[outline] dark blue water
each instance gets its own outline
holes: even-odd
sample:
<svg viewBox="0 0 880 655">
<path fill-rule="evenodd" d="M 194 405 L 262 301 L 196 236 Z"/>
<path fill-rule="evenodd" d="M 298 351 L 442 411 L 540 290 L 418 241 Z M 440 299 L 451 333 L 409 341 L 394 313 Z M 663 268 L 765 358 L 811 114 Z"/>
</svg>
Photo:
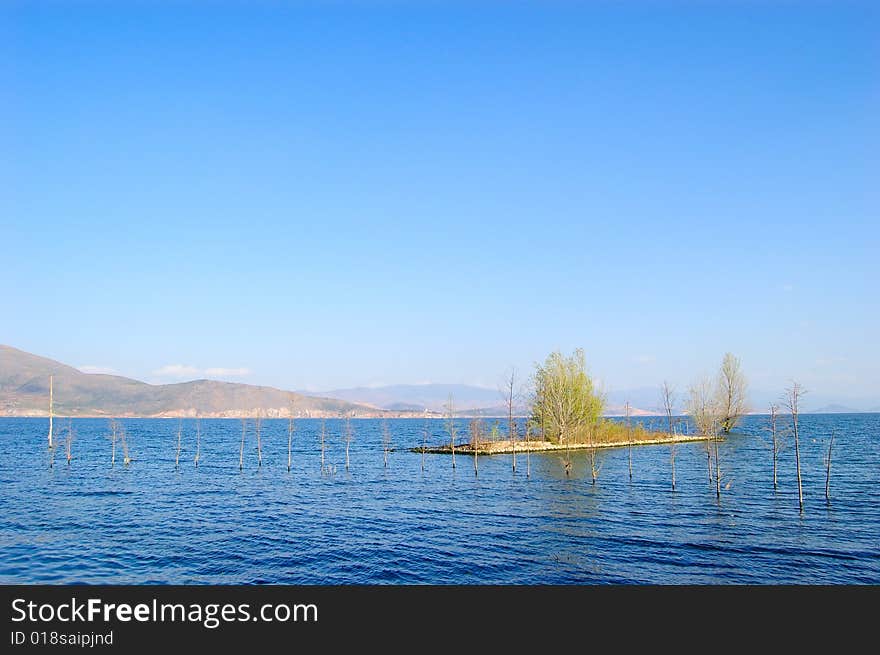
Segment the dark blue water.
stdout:
<svg viewBox="0 0 880 655">
<path fill-rule="evenodd" d="M 336 466 L 335 473 L 321 475 L 317 420 L 297 420 L 292 473 L 287 473 L 287 422 L 266 420 L 263 424 L 263 465 L 259 470 L 251 425 L 243 473 L 238 472 L 240 421 L 202 420 L 202 466 L 194 468 L 195 427 L 186 421 L 181 471 L 173 471 L 177 420 L 124 420 L 135 462 L 111 469 L 107 420 L 74 420 L 73 460 L 69 468 L 59 448 L 53 470 L 48 467 L 45 419 L 0 419 L 0 581 L 7 583 L 867 583 L 880 584 L 880 415 L 814 415 L 802 417 L 802 460 L 806 509 L 798 512 L 793 447 L 781 453 L 778 492 L 772 489 L 770 449 L 762 417 L 748 417 L 740 432 L 721 445 L 721 464 L 730 486 L 718 504 L 708 482 L 703 444 L 677 445 L 677 492 L 669 490 L 669 446 L 645 446 L 634 449 L 634 481 L 627 479 L 627 449 L 602 450 L 599 482 L 593 487 L 583 452 L 576 456 L 572 477 L 566 478 L 557 455 L 532 455 L 530 480 L 522 453 L 514 475 L 509 454 L 482 458 L 475 478 L 471 458 L 458 456 L 455 471 L 448 455 L 427 455 L 422 473 L 420 455 L 402 449 L 421 444 L 422 420 L 390 421 L 396 450 L 383 468 L 380 421 L 356 421 L 350 473 L 344 472 L 344 449 L 338 421 L 328 421 L 327 463 Z M 830 504 L 824 499 L 824 449 L 832 427 L 836 432 Z M 443 441 L 442 422 L 433 421 L 431 442 Z"/>
</svg>

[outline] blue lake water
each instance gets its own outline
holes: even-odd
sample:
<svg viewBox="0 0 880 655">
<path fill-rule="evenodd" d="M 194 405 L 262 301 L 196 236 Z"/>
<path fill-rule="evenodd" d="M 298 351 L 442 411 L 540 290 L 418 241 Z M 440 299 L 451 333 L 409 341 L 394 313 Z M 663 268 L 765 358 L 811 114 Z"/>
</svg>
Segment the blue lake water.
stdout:
<svg viewBox="0 0 880 655">
<path fill-rule="evenodd" d="M 202 465 L 194 468 L 195 422 L 184 420 L 184 449 L 179 473 L 174 470 L 177 420 L 124 420 L 135 462 L 111 468 L 107 420 L 74 419 L 73 461 L 68 467 L 61 447 L 51 470 L 46 445 L 47 419 L 0 419 L 0 581 L 7 583 L 468 583 L 690 583 L 880 583 L 880 414 L 803 416 L 801 445 L 806 511 L 798 512 L 793 446 L 780 453 L 779 490 L 773 491 L 766 418 L 751 417 L 720 446 L 722 468 L 730 485 L 718 503 L 708 482 L 704 444 L 677 445 L 677 491 L 670 491 L 669 445 L 633 448 L 634 480 L 627 478 L 627 449 L 600 450 L 601 473 L 592 486 L 585 453 L 576 454 L 572 477 L 565 477 L 558 455 L 531 455 L 531 477 L 527 479 L 525 454 L 518 454 L 518 472 L 512 473 L 510 454 L 479 458 L 479 476 L 474 475 L 472 458 L 458 456 L 455 471 L 448 455 L 427 455 L 421 471 L 421 455 L 403 449 L 421 444 L 424 420 L 389 421 L 395 448 L 384 468 L 380 420 L 355 420 L 350 472 L 345 472 L 340 421 L 327 420 L 327 460 L 336 473 L 320 473 L 319 420 L 296 420 L 292 473 L 287 472 L 287 420 L 263 421 L 263 466 L 258 468 L 252 422 L 249 426 L 244 472 L 238 470 L 241 423 L 236 420 L 202 420 Z M 824 498 L 824 453 L 831 430 L 835 430 L 830 504 Z M 430 421 L 431 444 L 445 440 L 442 421 Z"/>
</svg>

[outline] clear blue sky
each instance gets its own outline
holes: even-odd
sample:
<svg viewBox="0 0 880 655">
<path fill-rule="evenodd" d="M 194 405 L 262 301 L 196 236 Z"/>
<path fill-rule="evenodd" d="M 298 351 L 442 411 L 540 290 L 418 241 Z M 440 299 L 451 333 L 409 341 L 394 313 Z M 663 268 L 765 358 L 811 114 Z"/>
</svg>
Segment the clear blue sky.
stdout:
<svg viewBox="0 0 880 655">
<path fill-rule="evenodd" d="M 880 282 L 880 8 L 869 2 L 655 2 L 587 3 L 282 3 L 3 3 L 0 13 L 0 252 L 4 280 L 0 314 L 0 342 L 69 362 L 155 381 L 205 375 L 284 387 L 321 389 L 367 384 L 432 381 L 494 384 L 510 364 L 526 370 L 552 350 L 584 347 L 593 372 L 611 389 L 656 385 L 666 377 L 680 385 L 715 367 L 726 349 L 740 355 L 755 387 L 774 390 L 795 377 L 817 392 L 880 397 L 878 286 Z"/>
</svg>

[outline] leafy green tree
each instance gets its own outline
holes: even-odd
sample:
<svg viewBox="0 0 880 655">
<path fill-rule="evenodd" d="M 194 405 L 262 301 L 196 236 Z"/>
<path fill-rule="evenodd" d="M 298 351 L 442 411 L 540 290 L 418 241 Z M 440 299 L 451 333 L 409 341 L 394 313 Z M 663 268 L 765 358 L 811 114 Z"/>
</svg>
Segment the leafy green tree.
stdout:
<svg viewBox="0 0 880 655">
<path fill-rule="evenodd" d="M 558 351 L 551 353 L 543 364 L 538 364 L 534 375 L 535 399 L 532 412 L 532 422 L 543 427 L 544 437 L 556 443 L 570 443 L 579 439 L 586 433 L 595 429 L 601 419 L 606 400 L 597 390 L 593 380 L 587 372 L 583 349 L 578 349 L 568 358 Z"/>
</svg>

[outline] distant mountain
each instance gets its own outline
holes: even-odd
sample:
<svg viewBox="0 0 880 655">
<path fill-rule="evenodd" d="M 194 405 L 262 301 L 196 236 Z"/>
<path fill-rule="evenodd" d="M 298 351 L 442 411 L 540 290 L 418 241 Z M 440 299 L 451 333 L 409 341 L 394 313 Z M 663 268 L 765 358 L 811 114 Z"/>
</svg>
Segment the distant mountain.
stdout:
<svg viewBox="0 0 880 655">
<path fill-rule="evenodd" d="M 54 376 L 55 414 L 65 416 L 166 417 L 179 416 L 229 417 L 262 415 L 267 417 L 288 415 L 292 402 L 297 416 L 331 417 L 347 411 L 357 416 L 384 415 L 373 408 L 337 399 L 312 397 L 268 387 L 206 380 L 198 380 L 176 384 L 154 385 L 119 376 L 84 373 L 70 366 L 0 344 L 0 415 L 25 416 L 44 416 L 48 414 L 49 376 Z"/>
<path fill-rule="evenodd" d="M 655 388 L 649 387 L 611 391 L 606 394 L 607 404 L 606 415 L 621 415 L 624 403 L 628 400 L 633 408 L 633 415 L 662 415 L 659 386 Z M 820 393 L 813 393 L 808 390 L 803 402 L 804 409 L 801 413 L 858 413 L 866 411 L 880 411 L 880 407 L 870 410 L 862 409 L 876 405 L 877 399 L 868 397 L 845 397 Z M 767 414 L 771 403 L 781 407 L 783 391 L 775 392 L 757 389 L 749 391 L 749 405 L 750 413 L 759 414 Z M 687 389 L 678 388 L 677 393 L 677 401 L 674 406 L 675 414 L 682 414 L 686 411 Z"/>
<path fill-rule="evenodd" d="M 270 416 L 287 416 L 292 402 L 298 416 L 334 417 L 347 412 L 359 417 L 384 416 L 442 415 L 451 394 L 457 416 L 505 416 L 507 412 L 501 393 L 495 389 L 459 384 L 396 385 L 333 390 L 325 392 L 292 392 L 269 387 L 205 380 L 163 385 L 153 385 L 120 376 L 84 373 L 70 366 L 0 344 L 0 416 L 44 416 L 48 414 L 49 376 L 54 376 L 55 412 L 62 416 L 141 416 L 148 417 L 201 416 L 205 417 Z M 625 401 L 630 401 L 632 416 L 661 415 L 659 386 L 607 392 L 606 416 L 621 416 Z M 849 398 L 807 393 L 804 413 L 854 413 L 864 411 L 880 412 L 876 397 Z M 781 394 L 755 391 L 750 394 L 753 413 L 765 413 L 770 402 L 779 403 Z M 684 411 L 685 392 L 680 389 L 674 410 L 678 415 Z M 528 410 L 521 402 L 514 412 L 521 417 Z"/>
<path fill-rule="evenodd" d="M 456 415 L 462 417 L 502 417 L 507 415 L 508 411 L 500 390 L 460 384 L 424 384 L 420 385 L 393 385 L 378 387 L 363 387 L 331 390 L 324 392 L 309 392 L 312 396 L 331 397 L 372 406 L 391 411 L 427 411 L 443 414 L 450 395 L 452 394 Z M 623 402 L 630 397 L 632 416 L 662 414 L 661 408 L 651 406 L 659 404 L 659 390 L 649 389 L 640 389 L 635 391 L 610 393 L 606 415 L 616 416 L 624 414 Z M 518 398 L 514 413 L 521 416 L 528 412 L 526 405 Z"/>
<path fill-rule="evenodd" d="M 633 416 L 645 416 L 660 415 L 664 414 L 660 394 L 660 386 L 655 387 L 645 387 L 610 391 L 606 393 L 606 416 L 623 416 L 625 403 L 629 402 Z M 679 389 L 673 408 L 675 415 L 684 414 L 685 404 L 685 396 Z"/>
<path fill-rule="evenodd" d="M 500 392 L 495 389 L 459 384 L 423 384 L 421 385 L 393 385 L 378 387 L 363 387 L 333 390 L 322 392 L 307 392 L 312 396 L 334 398 L 390 410 L 397 410 L 404 407 L 416 411 L 424 411 L 443 412 L 451 394 L 456 412 L 497 406 L 503 403 Z"/>
<path fill-rule="evenodd" d="M 860 413 L 861 410 L 839 404 L 830 404 L 819 408 L 810 410 L 808 413 L 822 414 L 843 413 Z"/>
<path fill-rule="evenodd" d="M 337 398 L 391 411 L 433 412 L 442 414 L 450 393 L 453 397 L 457 415 L 462 417 L 477 416 L 487 417 L 506 416 L 507 410 L 500 392 L 494 389 L 460 384 L 425 384 L 421 385 L 396 385 L 339 389 L 323 392 L 308 392 L 314 396 Z M 660 396 L 660 386 L 654 387 L 640 387 L 606 392 L 606 416 L 618 417 L 625 415 L 624 405 L 628 400 L 632 416 L 662 416 L 664 413 Z M 858 398 L 846 398 L 817 393 L 808 393 L 805 399 L 807 409 L 802 413 L 856 413 L 876 404 L 876 399 Z M 780 405 L 782 394 L 763 390 L 752 390 L 749 395 L 749 406 L 751 413 L 762 414 L 767 413 L 770 403 Z M 673 409 L 674 415 L 682 415 L 686 412 L 687 388 L 678 388 Z M 528 412 L 525 404 L 519 401 L 515 413 L 521 416 Z"/>
</svg>

